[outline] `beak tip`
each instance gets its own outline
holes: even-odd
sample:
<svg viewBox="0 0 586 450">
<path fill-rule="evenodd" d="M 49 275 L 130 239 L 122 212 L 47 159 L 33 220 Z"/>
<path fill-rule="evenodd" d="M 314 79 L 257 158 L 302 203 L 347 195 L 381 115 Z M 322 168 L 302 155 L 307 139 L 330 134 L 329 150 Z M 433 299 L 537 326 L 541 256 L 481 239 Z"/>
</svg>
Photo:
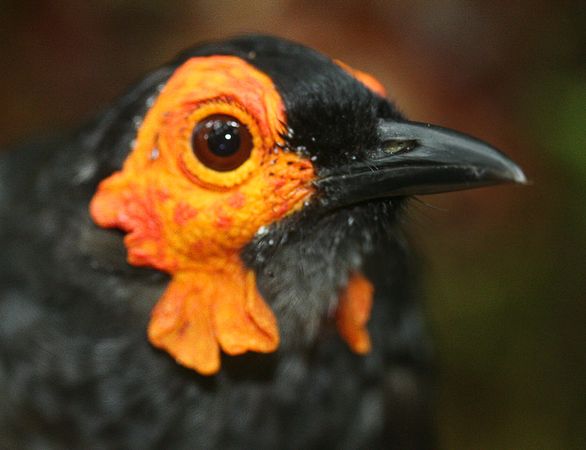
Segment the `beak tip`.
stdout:
<svg viewBox="0 0 586 450">
<path fill-rule="evenodd" d="M 512 172 L 512 181 L 517 184 L 525 185 L 529 184 L 529 181 L 520 167 L 516 166 L 515 166 Z"/>
</svg>

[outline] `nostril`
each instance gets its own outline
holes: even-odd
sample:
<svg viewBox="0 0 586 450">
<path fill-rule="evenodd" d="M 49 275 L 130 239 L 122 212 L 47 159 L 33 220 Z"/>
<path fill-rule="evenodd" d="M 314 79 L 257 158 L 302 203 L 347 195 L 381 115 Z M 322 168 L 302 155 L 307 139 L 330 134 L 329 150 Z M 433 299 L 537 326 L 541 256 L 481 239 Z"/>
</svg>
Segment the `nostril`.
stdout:
<svg viewBox="0 0 586 450">
<path fill-rule="evenodd" d="M 383 143 L 382 150 L 385 155 L 394 155 L 411 151 L 420 144 L 417 140 L 390 140 Z"/>
</svg>

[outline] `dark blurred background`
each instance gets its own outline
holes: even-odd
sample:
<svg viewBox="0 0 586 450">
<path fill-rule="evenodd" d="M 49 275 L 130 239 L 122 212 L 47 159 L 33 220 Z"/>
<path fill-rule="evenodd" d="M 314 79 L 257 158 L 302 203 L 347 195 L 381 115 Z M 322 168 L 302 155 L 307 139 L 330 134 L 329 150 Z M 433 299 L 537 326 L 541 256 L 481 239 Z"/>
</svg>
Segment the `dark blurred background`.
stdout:
<svg viewBox="0 0 586 450">
<path fill-rule="evenodd" d="M 268 32 L 303 42 L 378 77 L 409 117 L 466 131 L 499 146 L 523 166 L 533 184 L 527 187 L 502 187 L 423 198 L 410 215 L 412 236 L 427 260 L 427 309 L 437 342 L 441 368 L 437 416 L 443 449 L 586 449 L 586 6 L 583 1 L 526 0 L 516 1 L 449 0 L 445 1 L 217 0 L 105 0 L 100 2 L 0 0 L 0 147 L 45 131 L 74 126 L 115 98 L 130 83 L 196 42 L 251 31 Z"/>
</svg>

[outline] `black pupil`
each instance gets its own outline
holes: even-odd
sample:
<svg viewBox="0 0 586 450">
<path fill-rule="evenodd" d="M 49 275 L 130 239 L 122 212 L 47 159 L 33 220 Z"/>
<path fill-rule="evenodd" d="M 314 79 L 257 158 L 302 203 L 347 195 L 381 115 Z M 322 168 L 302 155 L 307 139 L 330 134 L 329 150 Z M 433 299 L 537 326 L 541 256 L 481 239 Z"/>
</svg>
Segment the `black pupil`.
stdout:
<svg viewBox="0 0 586 450">
<path fill-rule="evenodd" d="M 212 119 L 204 123 L 205 130 L 205 137 L 209 150 L 216 155 L 222 157 L 227 157 L 236 153 L 240 147 L 240 125 L 236 120 Z"/>
</svg>

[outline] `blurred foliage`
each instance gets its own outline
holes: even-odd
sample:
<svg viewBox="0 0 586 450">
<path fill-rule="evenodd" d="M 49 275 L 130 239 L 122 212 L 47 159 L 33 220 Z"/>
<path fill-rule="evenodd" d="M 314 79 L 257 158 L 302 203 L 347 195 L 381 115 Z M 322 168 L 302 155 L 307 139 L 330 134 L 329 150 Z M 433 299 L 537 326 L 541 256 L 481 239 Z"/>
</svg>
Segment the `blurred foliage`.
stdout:
<svg viewBox="0 0 586 450">
<path fill-rule="evenodd" d="M 45 129 L 70 126 L 105 105 L 140 75 L 197 41 L 257 30 L 299 40 L 378 76 L 404 111 L 417 120 L 434 122 L 472 133 L 501 147 L 524 167 L 532 183 L 529 187 L 503 187 L 424 198 L 437 208 L 418 207 L 411 213 L 413 239 L 426 258 L 428 310 L 437 342 L 440 371 L 437 417 L 443 449 L 586 449 L 586 83 L 586 10 L 583 1 L 523 0 L 516 1 L 448 0 L 433 2 L 421 0 L 336 0 L 221 1 L 109 0 L 98 2 L 32 0 L 4 0 L 0 2 L 0 97 L 3 103 L 0 125 L 0 145 Z"/>
<path fill-rule="evenodd" d="M 565 72 L 560 70 L 534 82 L 533 89 L 529 89 L 531 96 L 527 101 L 526 117 L 536 126 L 533 134 L 536 140 L 542 143 L 546 151 L 553 152 L 549 157 L 559 161 L 564 167 L 568 174 L 586 183 L 586 66 L 581 73 Z"/>
</svg>

